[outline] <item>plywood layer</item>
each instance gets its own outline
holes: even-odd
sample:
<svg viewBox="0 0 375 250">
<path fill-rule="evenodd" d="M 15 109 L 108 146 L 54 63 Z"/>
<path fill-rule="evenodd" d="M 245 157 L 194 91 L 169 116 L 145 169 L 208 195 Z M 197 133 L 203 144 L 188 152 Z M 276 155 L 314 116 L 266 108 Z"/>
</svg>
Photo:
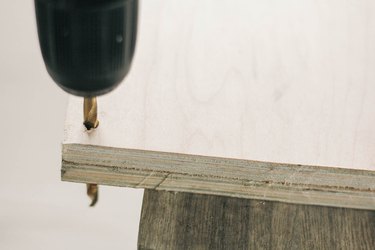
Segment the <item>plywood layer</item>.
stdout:
<svg viewBox="0 0 375 250">
<path fill-rule="evenodd" d="M 82 100 L 72 97 L 68 108 L 63 149 L 63 180 L 179 191 L 216 194 L 239 197 L 258 198 L 299 203 L 365 208 L 375 208 L 375 47 L 375 1 L 359 0 L 352 2 L 308 0 L 262 1 L 223 1 L 195 0 L 180 2 L 168 0 L 142 2 L 139 23 L 140 27 L 136 53 L 130 74 L 119 88 L 111 94 L 98 98 L 100 126 L 95 132 L 87 132 L 82 125 Z"/>
</svg>

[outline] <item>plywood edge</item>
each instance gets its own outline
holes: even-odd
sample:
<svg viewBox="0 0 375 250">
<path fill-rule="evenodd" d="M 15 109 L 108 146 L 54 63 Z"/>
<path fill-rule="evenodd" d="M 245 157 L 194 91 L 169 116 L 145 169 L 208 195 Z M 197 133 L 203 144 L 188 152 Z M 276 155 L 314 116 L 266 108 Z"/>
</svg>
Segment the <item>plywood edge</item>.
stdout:
<svg viewBox="0 0 375 250">
<path fill-rule="evenodd" d="M 177 191 L 245 198 L 280 201 L 291 203 L 367 209 L 375 210 L 375 171 L 358 170 L 330 167 L 311 166 L 264 162 L 193 155 L 187 155 L 174 153 L 105 147 L 101 146 L 74 144 L 63 144 L 62 171 L 62 180 L 75 182 L 94 183 L 105 185 L 172 191 Z"/>
</svg>

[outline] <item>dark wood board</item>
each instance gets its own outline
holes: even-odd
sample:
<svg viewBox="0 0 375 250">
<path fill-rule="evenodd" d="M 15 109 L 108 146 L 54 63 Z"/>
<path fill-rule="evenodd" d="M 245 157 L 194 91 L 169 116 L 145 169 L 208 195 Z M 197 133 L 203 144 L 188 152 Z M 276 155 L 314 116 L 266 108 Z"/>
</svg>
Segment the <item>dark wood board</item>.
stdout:
<svg viewBox="0 0 375 250">
<path fill-rule="evenodd" d="M 375 249 L 375 211 L 305 205 L 288 204 L 279 202 L 243 199 L 220 196 L 150 190 L 145 190 L 140 225 L 138 243 L 138 249 L 289 249 Z"/>
</svg>

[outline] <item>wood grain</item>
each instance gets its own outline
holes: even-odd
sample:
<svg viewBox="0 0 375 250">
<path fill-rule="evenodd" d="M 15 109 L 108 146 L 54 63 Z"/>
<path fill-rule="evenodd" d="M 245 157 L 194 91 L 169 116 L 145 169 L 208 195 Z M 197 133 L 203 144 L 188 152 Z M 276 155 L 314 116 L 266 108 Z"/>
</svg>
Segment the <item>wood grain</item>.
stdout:
<svg viewBox="0 0 375 250">
<path fill-rule="evenodd" d="M 231 198 L 218 196 L 168 192 L 149 190 L 145 190 L 138 241 L 138 249 L 142 250 L 173 249 L 260 249 L 346 249 L 374 249 L 375 243 L 375 212 L 360 210 L 301 205 L 294 205 L 277 202 Z"/>
<path fill-rule="evenodd" d="M 81 99 L 71 98 L 68 109 L 63 147 L 63 180 L 82 182 L 90 181 L 102 184 L 205 193 L 303 203 L 375 209 L 374 181 L 375 165 L 375 70 L 375 2 L 369 0 L 343 1 L 303 0 L 268 1 L 246 0 L 230 1 L 195 0 L 179 2 L 171 0 L 142 1 L 137 49 L 130 75 L 116 91 L 98 99 L 100 127 L 90 134 L 82 125 Z"/>
</svg>

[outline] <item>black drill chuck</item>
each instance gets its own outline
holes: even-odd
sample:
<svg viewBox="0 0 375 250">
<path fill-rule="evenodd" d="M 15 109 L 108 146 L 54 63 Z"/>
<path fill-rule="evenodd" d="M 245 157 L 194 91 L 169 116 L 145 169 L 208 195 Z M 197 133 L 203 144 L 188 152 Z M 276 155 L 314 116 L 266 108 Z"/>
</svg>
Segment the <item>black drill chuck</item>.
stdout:
<svg viewBox="0 0 375 250">
<path fill-rule="evenodd" d="M 42 54 L 47 70 L 56 83 L 67 92 L 75 95 L 87 97 L 102 95 L 114 89 L 123 79 L 129 71 L 135 48 L 137 28 L 138 0 L 35 0 L 35 5 L 39 39 Z"/>
</svg>

